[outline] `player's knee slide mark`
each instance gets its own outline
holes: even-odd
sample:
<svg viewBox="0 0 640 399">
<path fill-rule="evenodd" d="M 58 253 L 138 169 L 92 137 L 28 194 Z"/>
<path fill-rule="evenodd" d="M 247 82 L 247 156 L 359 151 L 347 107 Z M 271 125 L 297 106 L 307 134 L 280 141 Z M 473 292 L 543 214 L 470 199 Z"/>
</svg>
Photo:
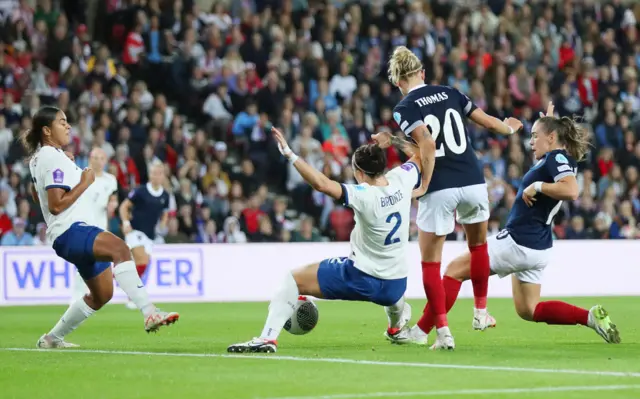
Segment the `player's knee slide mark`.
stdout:
<svg viewBox="0 0 640 399">
<path fill-rule="evenodd" d="M 409 362 L 378 361 L 340 358 L 313 358 L 289 356 L 253 355 L 216 354 L 188 353 L 148 352 L 74 349 L 68 350 L 48 350 L 24 348 L 0 348 L 0 351 L 23 352 L 42 352 L 60 354 L 94 354 L 117 355 L 144 356 L 186 357 L 197 358 L 219 358 L 253 360 L 289 361 L 308 363 L 324 363 L 345 364 L 413 368 L 451 369 L 483 371 L 496 371 L 520 373 L 565 374 L 601 376 L 636 378 L 640 378 L 640 372 L 608 371 L 565 369 L 552 369 L 498 366 L 484 366 L 474 365 Z"/>
</svg>

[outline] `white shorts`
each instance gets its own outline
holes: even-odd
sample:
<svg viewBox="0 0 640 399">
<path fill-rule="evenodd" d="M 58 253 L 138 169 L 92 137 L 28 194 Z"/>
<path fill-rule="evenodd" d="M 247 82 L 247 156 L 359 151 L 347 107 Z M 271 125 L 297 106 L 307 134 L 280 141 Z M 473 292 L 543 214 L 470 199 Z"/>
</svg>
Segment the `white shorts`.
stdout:
<svg viewBox="0 0 640 399">
<path fill-rule="evenodd" d="M 490 210 L 487 186 L 483 183 L 481 184 L 457 188 L 453 188 L 445 189 L 427 194 L 420 199 L 416 223 L 419 229 L 426 232 L 434 233 L 439 236 L 444 236 L 453 232 L 455 228 L 455 221 L 463 225 L 472 224 L 483 222 L 488 220 L 490 215 Z"/>
<path fill-rule="evenodd" d="M 488 238 L 488 252 L 490 260 L 490 270 L 501 278 L 513 274 L 521 282 L 537 284 L 541 284 L 543 272 L 550 260 L 551 249 L 537 250 L 518 245 L 505 229 L 495 236 Z"/>
<path fill-rule="evenodd" d="M 125 241 L 128 247 L 132 249 L 139 247 L 144 247 L 146 253 L 150 255 L 152 252 L 153 245 L 153 241 L 144 233 L 137 230 L 133 230 L 125 236 Z"/>
</svg>

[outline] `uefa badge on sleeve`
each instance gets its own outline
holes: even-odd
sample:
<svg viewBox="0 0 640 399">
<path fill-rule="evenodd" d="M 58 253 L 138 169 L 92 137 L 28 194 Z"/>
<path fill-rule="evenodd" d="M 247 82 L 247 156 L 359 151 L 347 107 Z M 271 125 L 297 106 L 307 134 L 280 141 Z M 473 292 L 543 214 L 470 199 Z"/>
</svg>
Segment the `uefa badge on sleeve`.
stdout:
<svg viewBox="0 0 640 399">
<path fill-rule="evenodd" d="M 53 182 L 59 184 L 63 183 L 64 177 L 64 173 L 61 169 L 57 169 L 53 171 Z"/>
</svg>

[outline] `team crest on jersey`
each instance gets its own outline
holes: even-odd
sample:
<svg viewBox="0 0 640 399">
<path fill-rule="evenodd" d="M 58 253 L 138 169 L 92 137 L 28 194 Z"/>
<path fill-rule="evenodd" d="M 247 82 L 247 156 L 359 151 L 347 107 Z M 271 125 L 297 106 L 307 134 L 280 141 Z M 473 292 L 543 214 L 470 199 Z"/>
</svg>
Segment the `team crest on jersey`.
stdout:
<svg viewBox="0 0 640 399">
<path fill-rule="evenodd" d="M 555 158 L 556 162 L 564 164 L 568 164 L 569 162 L 567 158 L 562 154 L 557 154 Z"/>
<path fill-rule="evenodd" d="M 53 182 L 59 184 L 63 183 L 64 179 L 64 172 L 60 169 L 55 169 L 53 172 Z"/>
<path fill-rule="evenodd" d="M 401 113 L 395 112 L 393 114 L 394 121 L 395 120 L 399 125 L 402 119 L 401 115 L 399 114 Z"/>
<path fill-rule="evenodd" d="M 406 163 L 401 165 L 401 168 L 407 171 L 412 171 L 410 170 L 414 167 L 413 164 L 409 163 Z"/>
</svg>

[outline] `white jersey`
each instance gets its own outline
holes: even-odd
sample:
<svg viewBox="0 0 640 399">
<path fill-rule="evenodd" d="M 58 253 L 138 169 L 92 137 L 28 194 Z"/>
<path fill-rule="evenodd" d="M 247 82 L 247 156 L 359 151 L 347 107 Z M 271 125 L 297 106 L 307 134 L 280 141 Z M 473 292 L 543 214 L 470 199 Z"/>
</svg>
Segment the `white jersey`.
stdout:
<svg viewBox="0 0 640 399">
<path fill-rule="evenodd" d="M 371 186 L 367 184 L 354 185 L 344 184 L 345 194 L 345 203 L 354 210 L 356 223 L 350 237 L 351 251 L 349 258 L 354 262 L 354 266 L 365 273 L 381 279 L 397 279 L 407 277 L 409 268 L 406 259 L 406 249 L 409 237 L 410 213 L 413 189 L 420 183 L 420 174 L 417 166 L 411 162 L 390 170 L 385 176 L 390 184 L 386 186 Z"/>
<path fill-rule="evenodd" d="M 95 215 L 94 192 L 95 188 L 93 184 L 72 204 L 65 210 L 57 215 L 53 215 L 49 210 L 47 190 L 51 188 L 60 188 L 69 191 L 79 184 L 82 172 L 80 168 L 64 154 L 62 150 L 49 146 L 42 146 L 33 156 L 29 165 L 30 171 L 37 193 L 40 205 L 47 227 L 47 238 L 52 243 L 73 224 L 77 222 L 83 222 L 90 225 L 96 225 Z"/>
<path fill-rule="evenodd" d="M 101 176 L 96 176 L 95 180 L 91 187 L 92 187 L 94 206 L 94 210 L 96 218 L 96 222 L 95 226 L 99 227 L 104 230 L 107 230 L 108 220 L 107 208 L 111 195 L 115 193 L 118 189 L 116 177 L 104 171 Z"/>
</svg>

